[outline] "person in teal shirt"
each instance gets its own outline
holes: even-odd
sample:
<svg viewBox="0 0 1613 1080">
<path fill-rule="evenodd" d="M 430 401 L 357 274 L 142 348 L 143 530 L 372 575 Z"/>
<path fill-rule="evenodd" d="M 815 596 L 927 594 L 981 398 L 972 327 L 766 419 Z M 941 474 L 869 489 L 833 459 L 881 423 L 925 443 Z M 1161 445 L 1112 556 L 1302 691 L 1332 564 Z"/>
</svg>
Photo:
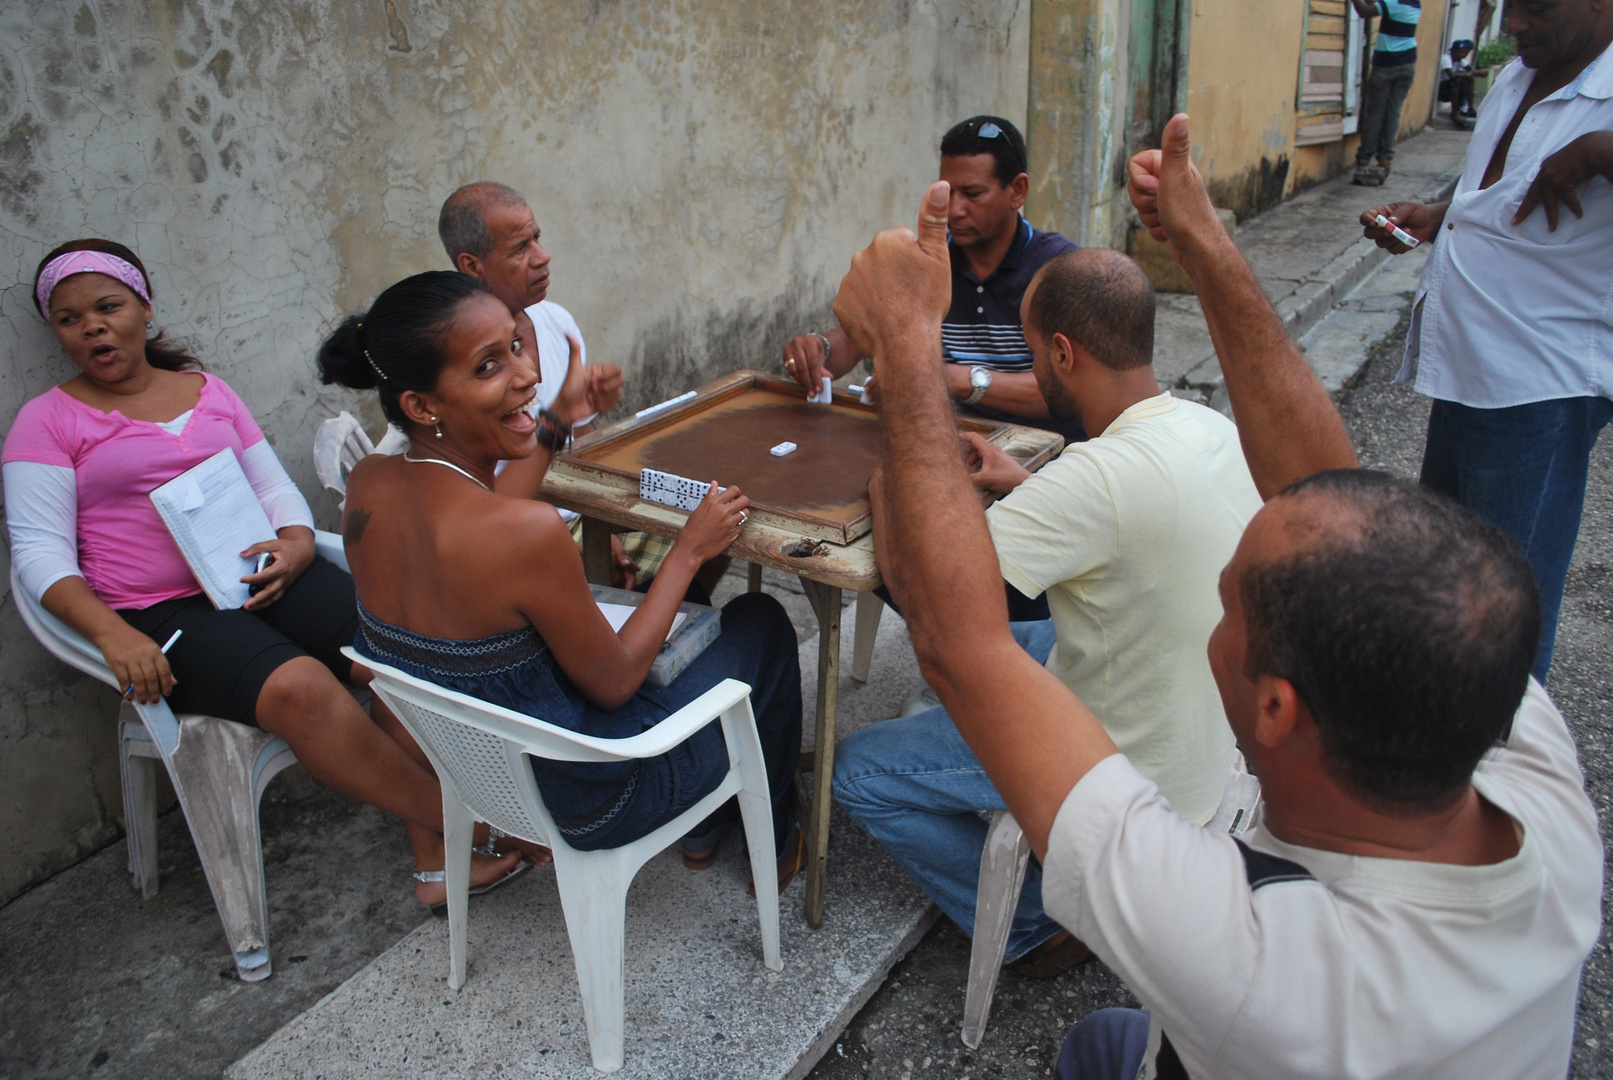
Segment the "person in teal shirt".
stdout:
<svg viewBox="0 0 1613 1080">
<path fill-rule="evenodd" d="M 1402 106 L 1416 73 L 1416 33 L 1421 9 L 1419 0 L 1350 0 L 1362 19 L 1380 17 L 1374 54 L 1364 93 L 1353 183 L 1366 186 L 1380 186 L 1390 172 Z"/>
</svg>

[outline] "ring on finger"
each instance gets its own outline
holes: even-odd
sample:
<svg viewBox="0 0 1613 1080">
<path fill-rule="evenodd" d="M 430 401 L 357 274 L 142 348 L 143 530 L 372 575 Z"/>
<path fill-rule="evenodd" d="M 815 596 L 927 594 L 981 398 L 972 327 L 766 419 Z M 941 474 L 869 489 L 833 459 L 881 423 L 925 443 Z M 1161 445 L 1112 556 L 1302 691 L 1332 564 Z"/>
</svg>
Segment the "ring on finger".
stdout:
<svg viewBox="0 0 1613 1080">
<path fill-rule="evenodd" d="M 786 359 L 786 367 L 793 369 L 796 364 L 795 358 L 791 357 Z"/>
<path fill-rule="evenodd" d="M 744 510 L 740 510 L 740 524 L 742 528 L 748 522 L 748 512 Z"/>
</svg>

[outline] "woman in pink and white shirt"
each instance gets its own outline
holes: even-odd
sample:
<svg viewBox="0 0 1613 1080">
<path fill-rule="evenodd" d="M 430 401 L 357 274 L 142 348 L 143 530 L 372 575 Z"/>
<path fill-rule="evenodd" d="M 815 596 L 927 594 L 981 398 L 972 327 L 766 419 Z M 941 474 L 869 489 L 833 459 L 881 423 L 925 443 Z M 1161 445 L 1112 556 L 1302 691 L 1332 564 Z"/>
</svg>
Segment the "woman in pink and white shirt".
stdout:
<svg viewBox="0 0 1613 1080">
<path fill-rule="evenodd" d="M 368 672 L 340 656 L 359 624 L 349 574 L 315 555 L 312 513 L 242 401 L 222 379 L 196 370 L 200 363 L 158 334 L 149 338 L 151 284 L 135 253 L 107 240 L 82 240 L 63 245 L 42 260 L 35 284 L 35 301 L 80 374 L 23 405 L 0 452 L 12 560 L 23 587 L 49 610 L 96 645 L 130 698 L 146 704 L 167 696 L 176 712 L 206 714 L 255 725 L 284 738 L 310 773 L 331 787 L 404 818 L 419 865 L 417 896 L 431 906 L 444 899 L 441 791 L 428 762 L 395 718 L 376 701 L 372 721 L 342 683 L 367 681 Z M 241 609 L 216 611 L 191 573 L 149 498 L 149 491 L 227 447 L 234 451 L 278 535 L 242 554 L 272 553 L 269 568 L 241 580 L 263 586 Z M 497 857 L 479 856 L 472 870 L 473 884 L 488 885 L 514 872 L 519 852 Z M 157 643 L 184 630 L 165 657 Z"/>
</svg>

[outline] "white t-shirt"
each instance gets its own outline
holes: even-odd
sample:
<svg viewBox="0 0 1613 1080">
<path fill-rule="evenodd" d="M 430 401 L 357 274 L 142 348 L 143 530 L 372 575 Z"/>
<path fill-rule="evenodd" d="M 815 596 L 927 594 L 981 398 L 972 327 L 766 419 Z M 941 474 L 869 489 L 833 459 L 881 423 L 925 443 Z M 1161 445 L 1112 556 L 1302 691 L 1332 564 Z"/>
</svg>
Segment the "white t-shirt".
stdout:
<svg viewBox="0 0 1613 1080">
<path fill-rule="evenodd" d="M 1529 108 L 1512 139 L 1501 178 L 1489 188 L 1479 189 L 1492 155 L 1537 74 L 1516 59 L 1500 71 L 1480 106 L 1463 171 L 1422 273 L 1398 381 L 1412 381 L 1420 394 L 1477 408 L 1491 409 L 1580 396 L 1613 397 L 1613 183 L 1598 175 L 1575 189 L 1585 214 L 1562 213 L 1554 232 L 1540 207 L 1515 226 L 1512 220 L 1545 159 L 1586 133 L 1613 128 L 1613 47 L 1608 48 L 1572 82 Z"/>
<path fill-rule="evenodd" d="M 524 309 L 534 327 L 539 354 L 540 381 L 533 412 L 551 406 L 562 389 L 569 367 L 569 353 L 568 334 L 576 338 L 581 348 L 581 362 L 587 364 L 586 346 L 577 323 L 568 311 L 552 301 L 545 300 Z M 581 426 L 593 422 L 594 415 L 577 420 L 574 426 Z"/>
<path fill-rule="evenodd" d="M 552 301 L 545 300 L 524 309 L 534 328 L 537 343 L 540 378 L 534 401 L 529 411 L 533 416 L 552 405 L 560 393 L 569 370 L 569 346 L 567 335 L 575 337 L 579 344 L 582 364 L 587 365 L 586 345 L 576 322 L 567 310 Z M 562 520 L 569 524 L 579 516 L 576 512 L 563 508 L 557 508 Z M 592 414 L 577 421 L 574 428 L 593 422 L 596 415 Z M 495 473 L 501 473 L 508 463 L 500 461 L 495 468 Z"/>
<path fill-rule="evenodd" d="M 987 517 L 1005 580 L 1028 596 L 1046 593 L 1058 640 L 1045 665 L 1092 711 L 1139 770 L 1153 780 L 1183 817 L 1202 825 L 1216 811 L 1235 744 L 1209 666 L 1204 645 L 1222 613 L 1216 583 L 1248 522 L 1263 504 L 1244 460 L 1235 425 L 1213 410 L 1160 393 L 1125 410 L 1098 438 L 1066 447 L 1061 455 L 988 510 Z"/>
<path fill-rule="evenodd" d="M 1353 856 L 1285 844 L 1260 824 L 1245 837 L 1246 849 L 1227 836 L 1193 827 L 1171 811 L 1151 784 L 1119 754 L 1103 760 L 1072 789 L 1055 820 L 1044 865 L 1043 898 L 1047 912 L 1086 943 L 1126 982 L 1153 1017 L 1143 1077 L 1155 1078 L 1164 1037 L 1192 1080 L 1248 1080 L 1259 1077 L 1397 1080 L 1560 1080 L 1568 1072 L 1581 967 L 1600 931 L 1603 850 L 1569 731 L 1544 690 L 1531 679 L 1508 744 L 1489 753 L 1474 772 L 1474 788 L 1517 822 L 1523 840 L 1518 855 L 1497 865 L 1471 867 Z"/>
</svg>

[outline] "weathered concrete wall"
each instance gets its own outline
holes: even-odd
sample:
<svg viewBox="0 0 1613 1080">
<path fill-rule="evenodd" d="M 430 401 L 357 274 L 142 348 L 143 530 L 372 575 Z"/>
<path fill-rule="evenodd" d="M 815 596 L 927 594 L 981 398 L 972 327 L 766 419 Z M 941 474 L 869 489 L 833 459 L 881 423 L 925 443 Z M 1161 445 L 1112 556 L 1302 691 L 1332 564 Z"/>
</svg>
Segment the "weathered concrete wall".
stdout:
<svg viewBox="0 0 1613 1080">
<path fill-rule="evenodd" d="M 1084 245 L 1123 248 L 1126 216 L 1116 197 L 1117 185 L 1124 182 L 1126 103 L 1132 77 L 1128 61 L 1128 35 L 1132 21 L 1130 0 L 1036 0 L 1032 3 L 1027 135 L 1031 189 L 1025 213 L 1035 225 L 1059 232 Z"/>
<path fill-rule="evenodd" d="M 1234 210 L 1240 219 L 1280 202 L 1287 190 L 1294 138 L 1296 89 L 1303 36 L 1304 5 L 1290 0 L 1202 0 L 1193 4 L 1187 109 L 1194 120 L 1195 160 L 1210 186 L 1216 205 Z"/>
<path fill-rule="evenodd" d="M 802 5 L 776 0 L 593 1 L 496 0 L 474 5 L 435 0 L 157 0 L 152 5 L 73 0 L 6 0 L 0 8 L 0 435 L 22 402 L 72 374 L 27 297 L 37 259 L 62 239 L 99 234 L 130 243 L 153 271 L 158 325 L 191 339 L 209 367 L 240 391 L 327 526 L 334 503 L 316 488 L 309 458 L 315 426 L 356 398 L 316 384 L 311 357 L 323 331 L 400 276 L 447 265 L 434 234 L 436 209 L 450 189 L 475 178 L 503 179 L 528 193 L 555 259 L 553 297 L 577 315 L 595 360 L 626 366 L 632 408 L 740 366 L 771 366 L 787 333 L 822 324 L 848 257 L 878 227 L 911 221 L 920 191 L 936 174 L 935 143 L 952 121 L 985 110 L 1024 120 L 1030 0 L 900 0 Z M 114 698 L 51 661 L 21 628 L 6 592 L 0 611 L 0 901 L 115 835 L 119 796 L 113 753 Z"/>
</svg>

